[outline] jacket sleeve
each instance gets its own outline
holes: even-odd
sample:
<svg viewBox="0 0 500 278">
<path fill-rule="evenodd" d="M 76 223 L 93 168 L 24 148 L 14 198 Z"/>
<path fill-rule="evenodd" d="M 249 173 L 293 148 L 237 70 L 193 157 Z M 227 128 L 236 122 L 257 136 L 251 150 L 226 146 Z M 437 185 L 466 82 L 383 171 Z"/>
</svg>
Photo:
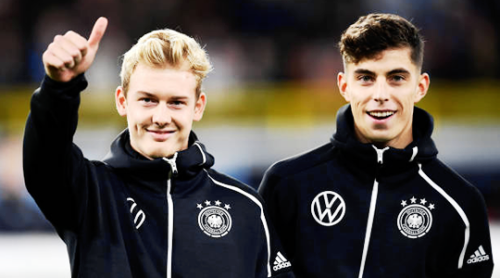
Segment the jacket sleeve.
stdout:
<svg viewBox="0 0 500 278">
<path fill-rule="evenodd" d="M 264 203 L 268 217 L 269 226 L 272 227 L 272 231 L 276 238 L 276 242 L 280 245 L 273 249 L 272 258 L 273 266 L 277 268 L 287 266 L 291 266 L 293 270 L 293 255 L 294 249 L 293 242 L 294 232 L 290 230 L 293 226 L 293 217 L 294 211 L 292 202 L 293 202 L 292 198 L 288 198 L 283 192 L 278 192 L 277 188 L 279 188 L 281 180 L 278 176 L 274 174 L 272 166 L 265 174 L 263 179 L 259 187 L 258 191 L 264 201 Z M 284 276 L 287 277 L 295 277 L 293 276 Z M 290 211 L 286 209 L 290 207 Z M 275 276 L 279 278 L 283 276 Z"/>
<path fill-rule="evenodd" d="M 275 230 L 274 225 L 270 219 L 265 203 L 263 201 L 263 210 L 265 221 L 267 237 L 269 238 L 270 252 L 263 252 L 264 256 L 267 256 L 266 261 L 268 261 L 268 268 L 265 272 L 272 275 L 264 277 L 287 278 L 296 278 L 292 270 L 292 266 L 290 261 L 285 251 L 282 246 L 281 241 Z"/>
<path fill-rule="evenodd" d="M 78 119 L 78 110 L 80 102 L 80 92 L 86 88 L 87 82 L 82 74 L 68 83 L 60 83 L 52 80 L 46 76 L 42 82 L 41 87 L 34 92 L 31 99 L 30 113 L 27 119 L 24 136 L 23 149 L 23 168 L 26 187 L 46 217 L 54 226 L 59 233 L 61 229 L 71 229 L 75 230 L 81 217 L 79 210 L 84 204 L 85 194 L 86 173 L 88 166 L 79 148 L 73 144 L 73 136 L 76 130 Z"/>
<path fill-rule="evenodd" d="M 466 198 L 464 208 L 465 215 L 466 215 L 469 222 L 469 240 L 467 245 L 463 254 L 462 265 L 453 277 L 466 278 L 466 277 L 483 278 L 488 278 L 492 277 L 493 265 L 493 256 L 487 212 L 485 202 L 480 192 L 476 188 L 469 184 L 472 191 Z"/>
</svg>

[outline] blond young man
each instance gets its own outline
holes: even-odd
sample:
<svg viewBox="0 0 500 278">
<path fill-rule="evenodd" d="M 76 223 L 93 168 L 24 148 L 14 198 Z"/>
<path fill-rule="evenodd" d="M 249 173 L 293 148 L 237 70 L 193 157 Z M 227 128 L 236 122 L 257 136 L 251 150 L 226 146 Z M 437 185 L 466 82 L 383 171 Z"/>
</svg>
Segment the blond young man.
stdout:
<svg viewBox="0 0 500 278">
<path fill-rule="evenodd" d="M 88 86 L 84 74 L 92 64 L 107 26 L 107 19 L 99 18 L 88 40 L 72 31 L 56 36 L 43 55 L 46 76 L 38 90 L 33 94 L 30 113 L 26 126 L 24 144 L 24 174 L 28 190 L 67 246 L 71 264 L 72 277 L 236 277 L 293 277 L 290 267 L 269 223 L 260 198 L 255 191 L 240 182 L 211 169 L 214 159 L 192 131 L 192 122 L 201 120 L 205 108 L 207 96 L 201 89 L 202 81 L 212 67 L 205 52 L 195 40 L 181 33 L 168 29 L 153 31 L 143 36 L 124 56 L 121 74 L 122 84 L 115 91 L 116 107 L 119 114 L 127 118 L 128 126 L 111 145 L 111 151 L 103 161 L 89 161 L 72 141 L 77 125 L 80 93 Z"/>
<path fill-rule="evenodd" d="M 493 266 L 492 250 L 485 204 L 480 192 L 437 158 L 437 149 L 431 138 L 433 119 L 427 112 L 414 106 L 426 95 L 430 82 L 429 75 L 422 72 L 424 42 L 416 27 L 401 16 L 387 14 L 372 14 L 361 17 L 344 32 L 339 44 L 345 71 L 338 74 L 338 86 L 341 94 L 349 104 L 339 110 L 337 116 L 337 131 L 327 144 L 301 155 L 276 163 L 267 171 L 259 190 L 268 205 L 270 215 L 297 276 L 307 278 L 327 277 L 442 278 L 482 278 L 491 277 Z"/>
</svg>

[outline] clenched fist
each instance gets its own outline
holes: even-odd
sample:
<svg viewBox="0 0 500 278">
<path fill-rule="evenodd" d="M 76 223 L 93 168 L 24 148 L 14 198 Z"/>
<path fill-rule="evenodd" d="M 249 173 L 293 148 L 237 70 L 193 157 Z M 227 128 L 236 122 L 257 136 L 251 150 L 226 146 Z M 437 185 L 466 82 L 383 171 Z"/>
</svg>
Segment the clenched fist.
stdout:
<svg viewBox="0 0 500 278">
<path fill-rule="evenodd" d="M 101 40 L 107 27 L 108 22 L 106 18 L 102 17 L 96 21 L 88 40 L 73 31 L 69 31 L 63 35 L 56 35 L 53 42 L 49 45 L 47 49 L 43 54 L 42 58 L 46 74 L 53 80 L 61 82 L 67 82 L 71 80 L 75 77 L 84 72 L 90 67 L 94 59 Z"/>
</svg>

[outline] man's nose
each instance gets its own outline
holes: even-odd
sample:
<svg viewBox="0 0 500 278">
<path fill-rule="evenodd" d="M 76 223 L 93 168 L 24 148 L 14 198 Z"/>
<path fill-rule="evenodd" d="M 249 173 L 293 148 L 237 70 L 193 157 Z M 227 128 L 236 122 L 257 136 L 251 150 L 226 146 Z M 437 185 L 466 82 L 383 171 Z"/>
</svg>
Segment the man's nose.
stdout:
<svg viewBox="0 0 500 278">
<path fill-rule="evenodd" d="M 389 101 L 388 85 L 387 84 L 386 80 L 383 78 L 378 78 L 375 87 L 375 91 L 373 97 L 375 101 L 382 103 L 388 101 Z"/>
<path fill-rule="evenodd" d="M 171 115 L 171 111 L 169 111 L 168 106 L 166 103 L 161 103 L 161 101 L 155 109 L 152 120 L 154 124 L 161 126 L 162 126 L 166 125 L 170 123 L 172 119 Z"/>
</svg>

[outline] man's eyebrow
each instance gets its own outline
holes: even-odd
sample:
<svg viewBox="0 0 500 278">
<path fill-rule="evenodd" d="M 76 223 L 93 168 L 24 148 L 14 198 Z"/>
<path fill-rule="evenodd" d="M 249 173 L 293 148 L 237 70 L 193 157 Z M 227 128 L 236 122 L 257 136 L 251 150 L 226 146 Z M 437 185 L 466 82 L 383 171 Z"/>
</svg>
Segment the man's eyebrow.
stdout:
<svg viewBox="0 0 500 278">
<path fill-rule="evenodd" d="M 393 70 L 392 70 L 387 73 L 387 75 L 402 74 L 409 74 L 411 73 L 407 70 L 403 68 L 398 68 Z"/>
<path fill-rule="evenodd" d="M 144 95 L 150 97 L 154 96 L 155 95 L 146 91 L 145 91 L 140 90 L 136 92 L 139 94 Z"/>
<path fill-rule="evenodd" d="M 356 74 L 360 74 L 371 75 L 375 75 L 375 73 L 369 70 L 365 69 L 358 69 L 353 72 Z"/>
<path fill-rule="evenodd" d="M 386 73 L 388 74 L 385 75 L 402 74 L 409 74 L 411 73 L 407 70 L 403 68 L 396 68 L 398 69 L 394 69 Z M 358 69 L 353 72 L 356 74 L 374 75 L 376 74 L 374 72 L 367 69 Z"/>
<path fill-rule="evenodd" d="M 176 100 L 184 100 L 189 98 L 186 96 L 173 96 L 169 99 Z"/>
<path fill-rule="evenodd" d="M 152 93 L 145 91 L 140 90 L 136 92 L 140 95 L 141 95 L 149 97 L 155 97 L 157 96 L 153 93 Z M 175 100 L 181 100 L 189 98 L 186 96 L 181 96 L 183 95 L 175 96 L 175 95 L 168 98 Z"/>
</svg>

